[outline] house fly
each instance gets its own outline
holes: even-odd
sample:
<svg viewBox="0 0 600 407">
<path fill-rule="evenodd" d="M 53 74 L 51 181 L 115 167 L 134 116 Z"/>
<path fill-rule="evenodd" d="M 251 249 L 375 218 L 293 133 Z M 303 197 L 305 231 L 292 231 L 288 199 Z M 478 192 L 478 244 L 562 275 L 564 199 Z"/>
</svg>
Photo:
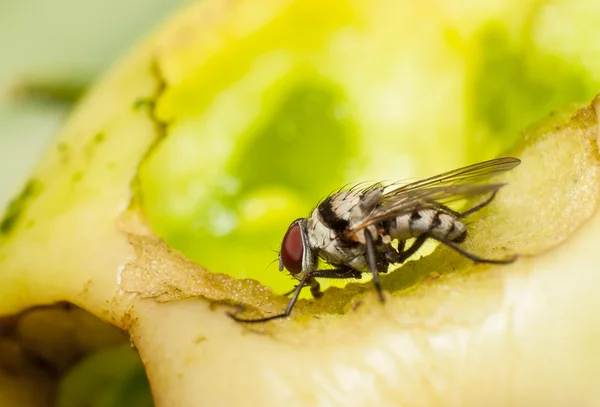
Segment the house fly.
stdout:
<svg viewBox="0 0 600 407">
<path fill-rule="evenodd" d="M 485 183 L 489 177 L 508 171 L 520 164 L 520 159 L 505 157 L 478 163 L 405 185 L 394 183 L 387 185 L 378 183 L 341 190 L 325 198 L 312 212 L 308 218 L 300 218 L 291 223 L 283 238 L 279 255 L 279 271 L 286 269 L 299 282 L 292 292 L 292 296 L 285 311 L 279 314 L 256 319 L 246 319 L 234 314 L 228 314 L 236 321 L 248 323 L 264 322 L 289 316 L 303 288 L 309 286 L 314 299 L 322 296 L 318 279 L 360 279 L 363 273 L 370 273 L 379 298 L 383 303 L 384 297 L 379 278 L 379 273 L 386 273 L 390 264 L 401 264 L 418 251 L 427 239 L 436 240 L 477 263 L 507 264 L 517 258 L 489 259 L 480 257 L 463 249 L 460 245 L 467 238 L 467 229 L 463 219 L 488 205 L 494 198 L 504 183 Z M 450 209 L 449 205 L 462 200 L 470 200 L 485 197 L 483 201 L 461 212 Z M 329 264 L 330 268 L 319 268 L 319 261 Z M 414 238 L 408 248 L 406 242 Z M 397 248 L 392 245 L 392 241 L 397 241 Z"/>
</svg>

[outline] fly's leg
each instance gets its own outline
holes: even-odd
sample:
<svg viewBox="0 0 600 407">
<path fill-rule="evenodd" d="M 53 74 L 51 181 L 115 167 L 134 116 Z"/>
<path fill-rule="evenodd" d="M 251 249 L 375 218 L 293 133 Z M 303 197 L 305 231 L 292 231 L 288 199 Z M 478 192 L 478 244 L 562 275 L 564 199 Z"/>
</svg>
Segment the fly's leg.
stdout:
<svg viewBox="0 0 600 407">
<path fill-rule="evenodd" d="M 467 251 L 459 246 L 455 243 L 451 241 L 434 235 L 429 234 L 426 236 L 434 239 L 447 246 L 476 263 L 502 264 L 506 264 L 514 262 L 519 256 L 515 256 L 505 259 L 488 259 L 480 257 L 474 254 Z"/>
<path fill-rule="evenodd" d="M 321 292 L 319 282 L 314 278 L 310 283 L 311 293 L 315 299 L 321 298 L 323 296 L 323 292 Z M 338 278 L 352 278 L 359 279 L 362 277 L 360 273 L 350 268 L 345 269 L 343 268 L 339 268 L 340 271 L 344 270 L 341 277 L 335 277 Z M 293 289 L 281 295 L 288 296 L 294 293 L 298 286 L 296 285 Z M 303 287 L 304 288 L 309 286 L 309 282 Z"/>
<path fill-rule="evenodd" d="M 398 244 L 398 251 L 390 253 L 389 252 L 385 253 L 385 258 L 389 263 L 396 264 L 402 264 L 419 250 L 426 240 L 428 236 L 422 235 L 417 237 L 410 247 L 406 251 L 405 249 L 406 241 L 400 241 Z"/>
<path fill-rule="evenodd" d="M 312 296 L 316 299 L 320 298 L 324 295 L 322 291 L 321 293 L 320 284 L 314 277 L 310 282 L 310 289 Z"/>
<path fill-rule="evenodd" d="M 427 236 L 423 234 L 419 236 L 418 236 L 412 244 L 408 249 L 402 252 L 398 258 L 398 262 L 396 263 L 403 263 L 420 249 L 425 242 L 428 236 Z"/>
<path fill-rule="evenodd" d="M 400 263 L 399 262 L 399 260 L 401 255 L 404 251 L 405 245 L 405 241 L 399 241 L 398 243 L 398 247 L 396 250 L 390 243 L 386 248 L 388 249 L 383 252 L 383 257 L 388 264 Z"/>
<path fill-rule="evenodd" d="M 299 285 L 295 285 L 293 289 L 281 295 L 288 297 L 286 296 L 288 296 L 294 293 L 296 290 L 298 286 Z"/>
<path fill-rule="evenodd" d="M 373 238 L 371 233 L 367 228 L 364 231 L 366 247 L 367 251 L 367 257 L 368 265 L 373 277 L 373 282 L 378 294 L 380 301 L 384 302 L 385 300 L 383 292 L 379 279 L 379 273 L 377 268 L 377 264 L 375 254 L 375 247 Z"/>
<path fill-rule="evenodd" d="M 348 267 L 341 267 L 337 269 L 329 270 L 330 271 L 336 270 L 336 273 L 324 278 L 348 279 L 352 278 L 359 279 L 362 277 L 361 273 L 355 270 Z M 323 295 L 320 284 L 314 277 L 310 282 L 310 288 L 313 298 L 318 299 L 322 297 Z"/>
<path fill-rule="evenodd" d="M 246 319 L 238 316 L 232 313 L 226 313 L 235 321 L 247 323 L 259 323 L 287 317 L 290 315 L 302 289 L 303 288 L 308 285 L 312 285 L 312 281 L 317 278 L 344 279 L 355 278 L 360 275 L 360 272 L 349 268 L 339 268 L 337 269 L 333 269 L 317 270 L 309 272 L 304 275 L 295 289 L 293 295 L 286 308 L 285 312 L 267 317 L 255 319 Z"/>
<path fill-rule="evenodd" d="M 239 317 L 235 314 L 231 313 L 227 313 L 231 318 L 238 322 L 252 323 L 256 323 L 265 322 L 276 319 L 283 318 L 289 316 L 297 300 L 302 289 L 315 272 L 311 273 L 309 272 L 301 279 L 299 283 L 296 287 L 293 295 L 289 302 L 287 307 L 284 313 L 273 315 L 273 316 L 255 319 L 247 319 Z"/>
<path fill-rule="evenodd" d="M 499 190 L 495 190 L 485 201 L 462 213 L 458 215 L 462 218 L 467 216 L 480 210 L 492 202 L 496 195 L 498 191 Z"/>
<path fill-rule="evenodd" d="M 406 241 L 404 240 L 402 240 L 398 242 L 398 246 L 397 251 L 398 255 L 401 256 L 405 249 L 406 243 Z"/>
</svg>

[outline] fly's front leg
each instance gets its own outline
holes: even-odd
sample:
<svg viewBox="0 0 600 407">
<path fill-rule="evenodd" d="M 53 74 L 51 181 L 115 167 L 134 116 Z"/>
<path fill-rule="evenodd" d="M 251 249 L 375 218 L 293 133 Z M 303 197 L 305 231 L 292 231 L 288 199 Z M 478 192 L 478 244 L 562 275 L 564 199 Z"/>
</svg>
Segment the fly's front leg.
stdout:
<svg viewBox="0 0 600 407">
<path fill-rule="evenodd" d="M 282 295 L 286 297 L 294 293 L 296 290 L 298 286 L 299 285 L 295 285 L 294 288 L 287 292 L 282 294 Z"/>
<path fill-rule="evenodd" d="M 238 322 L 251 323 L 256 323 L 265 322 L 276 319 L 284 318 L 289 316 L 298 298 L 301 291 L 304 287 L 308 281 L 312 279 L 315 272 L 309 272 L 301 279 L 299 283 L 296 287 L 293 295 L 289 302 L 287 307 L 284 313 L 278 314 L 268 317 L 253 319 L 248 319 L 240 317 L 235 314 L 231 313 L 227 313 L 231 318 Z"/>
<path fill-rule="evenodd" d="M 299 297 L 302 288 L 310 284 L 312 289 L 312 283 L 317 278 L 344 279 L 355 278 L 360 277 L 360 272 L 349 268 L 340 268 L 336 269 L 316 270 L 304 275 L 295 289 L 293 295 L 286 308 L 285 312 L 268 317 L 253 319 L 248 319 L 240 317 L 232 313 L 228 313 L 229 316 L 236 321 L 247 323 L 256 323 L 265 322 L 277 319 L 288 317 L 291 313 Z"/>
</svg>

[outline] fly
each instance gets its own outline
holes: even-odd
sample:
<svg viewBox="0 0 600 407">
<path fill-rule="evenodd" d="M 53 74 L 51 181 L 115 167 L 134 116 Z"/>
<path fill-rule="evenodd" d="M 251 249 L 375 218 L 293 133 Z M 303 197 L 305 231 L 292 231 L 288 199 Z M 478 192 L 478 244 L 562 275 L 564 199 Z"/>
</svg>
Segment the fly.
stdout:
<svg viewBox="0 0 600 407">
<path fill-rule="evenodd" d="M 284 313 L 256 319 L 246 319 L 233 314 L 228 314 L 236 321 L 248 323 L 264 322 L 289 316 L 303 288 L 309 286 L 314 299 L 323 296 L 318 279 L 360 279 L 363 273 L 370 273 L 380 300 L 385 301 L 379 278 L 379 273 L 386 273 L 390 264 L 401 264 L 417 252 L 427 239 L 436 240 L 477 263 L 507 264 L 515 260 L 516 256 L 503 259 L 485 259 L 465 250 L 460 245 L 467 237 L 467 230 L 463 219 L 488 205 L 494 198 L 504 183 L 484 183 L 489 177 L 508 171 L 520 164 L 520 159 L 505 157 L 478 163 L 405 185 L 376 183 L 362 188 L 356 187 L 334 193 L 322 201 L 312 212 L 308 218 L 300 218 L 291 223 L 283 238 L 279 256 L 279 271 L 285 269 L 300 282 L 289 294 L 293 294 Z M 450 203 L 480 197 L 488 197 L 480 203 L 462 212 L 457 212 L 449 208 Z M 328 264 L 332 268 L 318 268 L 320 260 Z M 409 247 L 405 246 L 409 239 L 414 239 Z M 398 241 L 397 248 L 392 245 L 392 241 Z"/>
</svg>

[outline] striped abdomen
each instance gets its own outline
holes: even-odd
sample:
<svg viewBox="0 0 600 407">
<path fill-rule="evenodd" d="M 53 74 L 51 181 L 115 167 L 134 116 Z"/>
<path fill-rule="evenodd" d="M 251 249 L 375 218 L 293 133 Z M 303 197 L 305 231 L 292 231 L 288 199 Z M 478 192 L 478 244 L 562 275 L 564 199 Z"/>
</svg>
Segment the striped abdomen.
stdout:
<svg viewBox="0 0 600 407">
<path fill-rule="evenodd" d="M 392 239 L 405 240 L 419 236 L 424 233 L 428 233 L 437 237 L 459 243 L 466 239 L 467 231 L 465 225 L 456 215 L 438 208 L 428 208 L 415 211 L 410 214 L 402 215 L 397 217 L 388 224 L 388 233 Z"/>
</svg>

